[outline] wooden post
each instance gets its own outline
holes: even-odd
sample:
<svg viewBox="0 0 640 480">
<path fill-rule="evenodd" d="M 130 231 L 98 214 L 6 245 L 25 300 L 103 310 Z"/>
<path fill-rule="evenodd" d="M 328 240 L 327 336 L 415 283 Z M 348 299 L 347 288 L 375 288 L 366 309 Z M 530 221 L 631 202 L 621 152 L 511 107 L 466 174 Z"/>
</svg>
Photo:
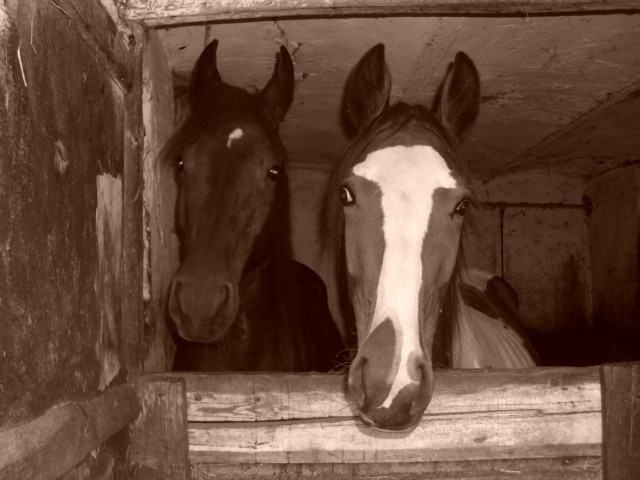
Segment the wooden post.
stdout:
<svg viewBox="0 0 640 480">
<path fill-rule="evenodd" d="M 138 378 L 136 385 L 142 406 L 143 413 L 131 429 L 131 445 L 129 455 L 129 463 L 133 468 L 135 480 L 184 480 L 189 478 L 187 423 L 187 408 L 184 378 L 159 374 Z"/>
<path fill-rule="evenodd" d="M 605 480 L 636 480 L 640 478 L 640 363 L 603 364 L 601 368 L 602 382 L 603 416 L 603 453 Z"/>
<path fill-rule="evenodd" d="M 90 401 L 79 403 L 72 402 L 52 408 L 43 415 L 28 423 L 0 434 L 0 478 L 42 480 L 59 478 L 77 465 L 94 449 L 135 419 L 140 410 L 134 387 L 125 384 L 108 390 L 102 395 Z"/>
<path fill-rule="evenodd" d="M 143 131 L 142 116 L 142 50 L 144 39 L 144 34 L 140 26 L 134 26 L 135 45 L 132 52 L 134 77 L 131 91 L 125 96 L 124 129 L 123 204 L 123 222 L 122 235 L 123 239 L 122 320 L 122 340 L 125 366 L 130 374 L 141 373 L 144 349 L 143 281 L 143 267 L 142 174 Z"/>
</svg>

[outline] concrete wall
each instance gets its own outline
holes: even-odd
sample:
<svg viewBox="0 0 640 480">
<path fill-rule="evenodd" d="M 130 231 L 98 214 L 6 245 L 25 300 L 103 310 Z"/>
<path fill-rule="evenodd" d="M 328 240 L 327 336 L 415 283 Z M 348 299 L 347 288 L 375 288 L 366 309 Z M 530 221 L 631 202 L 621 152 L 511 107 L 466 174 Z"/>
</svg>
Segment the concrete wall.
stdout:
<svg viewBox="0 0 640 480">
<path fill-rule="evenodd" d="M 592 325 L 591 262 L 587 224 L 589 206 L 583 202 L 584 182 L 581 177 L 559 175 L 546 172 L 529 172 L 499 176 L 491 181 L 476 185 L 477 193 L 484 206 L 472 222 L 470 247 L 472 264 L 502 274 L 517 290 L 520 300 L 520 311 L 527 327 L 541 333 L 556 333 L 566 331 L 589 331 Z"/>
<path fill-rule="evenodd" d="M 90 47 L 77 31 L 73 20 L 50 2 L 11 1 L 0 4 L 0 428 L 35 416 L 53 404 L 92 395 L 122 371 L 121 339 L 122 317 L 121 272 L 123 200 L 122 196 L 124 93 L 99 54 L 99 47 L 122 44 L 110 19 L 97 2 L 83 2 L 81 10 L 96 33 Z"/>
</svg>

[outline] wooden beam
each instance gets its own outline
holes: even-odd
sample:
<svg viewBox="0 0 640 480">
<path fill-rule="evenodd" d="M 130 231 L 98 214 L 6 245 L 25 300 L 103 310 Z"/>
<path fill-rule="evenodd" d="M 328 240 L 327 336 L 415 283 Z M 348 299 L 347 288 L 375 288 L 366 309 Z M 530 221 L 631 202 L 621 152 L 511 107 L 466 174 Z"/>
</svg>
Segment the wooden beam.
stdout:
<svg viewBox="0 0 640 480">
<path fill-rule="evenodd" d="M 625 163 L 637 160 L 637 152 L 640 147 L 640 141 L 636 131 L 625 127 L 634 124 L 640 104 L 640 81 L 635 81 L 616 92 L 587 112 L 546 137 L 541 141 L 511 160 L 503 167 L 503 171 L 530 170 L 534 164 L 536 168 L 552 167 L 556 172 L 560 169 L 585 176 L 594 176 Z M 616 145 L 615 152 L 612 152 L 611 145 Z"/>
<path fill-rule="evenodd" d="M 603 418 L 603 428 L 606 441 L 603 446 L 605 480 L 634 480 L 640 478 L 640 363 L 623 363 L 602 366 L 602 380 L 604 413 Z"/>
<path fill-rule="evenodd" d="M 597 457 L 601 456 L 602 428 L 599 369 L 594 368 L 551 368 L 510 371 L 437 371 L 434 398 L 422 421 L 413 432 L 400 434 L 375 432 L 363 426 L 344 390 L 343 377 L 335 375 L 186 375 L 188 406 L 190 456 L 192 463 L 353 463 L 514 460 L 530 458 Z"/>
<path fill-rule="evenodd" d="M 123 214 L 122 241 L 123 245 L 122 272 L 122 320 L 121 335 L 125 365 L 129 374 L 140 374 L 143 369 L 143 355 L 145 348 L 145 332 L 143 304 L 143 216 L 142 189 L 144 188 L 142 176 L 142 160 L 144 136 L 142 93 L 142 62 L 144 34 L 140 25 L 133 28 L 135 43 L 131 52 L 133 77 L 132 89 L 125 97 L 123 137 Z"/>
<path fill-rule="evenodd" d="M 233 2 L 226 0 L 128 0 L 122 10 L 124 18 L 151 26 L 243 19 L 308 16 L 381 15 L 532 15 L 539 14 L 626 11 L 640 11 L 640 1 L 636 0 L 240 0 Z"/>
<path fill-rule="evenodd" d="M 22 426 L 0 433 L 0 478 L 27 478 L 35 480 L 57 479 L 76 466 L 94 449 L 135 419 L 140 409 L 135 389 L 130 385 L 122 385 L 108 390 L 100 396 L 90 401 L 78 403 L 74 402 L 54 407 L 40 417 Z"/>
</svg>

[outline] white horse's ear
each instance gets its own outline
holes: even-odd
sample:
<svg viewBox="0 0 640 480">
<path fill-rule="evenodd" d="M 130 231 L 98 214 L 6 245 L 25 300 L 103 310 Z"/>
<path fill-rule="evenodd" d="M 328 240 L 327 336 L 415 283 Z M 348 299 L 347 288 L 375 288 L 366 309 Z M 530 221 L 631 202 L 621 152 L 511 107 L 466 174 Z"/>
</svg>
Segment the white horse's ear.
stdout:
<svg viewBox="0 0 640 480">
<path fill-rule="evenodd" d="M 279 54 L 277 54 L 276 64 L 272 76 L 262 92 L 262 103 L 265 108 L 271 115 L 275 124 L 279 124 L 284 118 L 293 100 L 294 90 L 294 69 L 292 60 L 286 48 L 281 45 Z"/>
<path fill-rule="evenodd" d="M 201 54 L 195 66 L 192 74 L 189 98 L 191 103 L 197 102 L 197 100 L 204 92 L 215 88 L 223 83 L 217 68 L 217 54 L 218 40 L 216 39 L 209 44 Z"/>
<path fill-rule="evenodd" d="M 435 109 L 438 118 L 459 143 L 463 140 L 464 135 L 475 122 L 480 107 L 480 85 L 479 76 L 475 66 L 470 58 L 462 52 L 458 52 L 453 63 L 446 76 L 436 98 Z"/>
<path fill-rule="evenodd" d="M 366 52 L 354 68 L 349 77 L 345 89 L 344 106 L 346 117 L 350 127 L 354 128 L 358 131 L 367 126 L 373 119 L 377 118 L 388 105 L 391 86 L 391 76 L 384 55 L 385 49 L 384 44 L 378 44 Z"/>
</svg>

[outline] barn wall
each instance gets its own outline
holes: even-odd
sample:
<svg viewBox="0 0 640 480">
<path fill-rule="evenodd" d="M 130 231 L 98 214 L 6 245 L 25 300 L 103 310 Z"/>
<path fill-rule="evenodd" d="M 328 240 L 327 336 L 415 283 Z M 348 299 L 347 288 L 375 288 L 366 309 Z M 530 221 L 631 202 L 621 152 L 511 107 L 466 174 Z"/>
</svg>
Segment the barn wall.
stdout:
<svg viewBox="0 0 640 480">
<path fill-rule="evenodd" d="M 589 195 L 593 202 L 593 211 L 589 223 L 589 230 L 593 268 L 594 298 L 594 314 L 596 328 L 603 333 L 612 332 L 613 338 L 615 359 L 631 360 L 640 358 L 638 351 L 638 340 L 640 333 L 640 166 L 636 164 L 627 167 L 615 169 L 593 178 L 588 183 L 587 188 Z"/>
<path fill-rule="evenodd" d="M 493 272 L 500 273 L 514 286 L 520 297 L 520 310 L 526 326 L 538 332 L 548 334 L 579 330 L 588 331 L 592 325 L 591 270 L 587 224 L 589 205 L 584 203 L 584 182 L 581 177 L 541 172 L 527 172 L 503 175 L 477 187 L 479 199 L 486 204 L 479 220 L 473 223 L 480 226 L 480 234 L 471 234 L 479 248 L 472 247 L 472 264 L 491 269 L 486 259 L 494 259 Z"/>
<path fill-rule="evenodd" d="M 118 260 L 121 253 L 124 95 L 121 82 L 104 62 L 104 52 L 124 45 L 107 14 L 97 2 L 82 2 L 80 9 L 63 12 L 51 2 L 9 0 L 0 4 L 0 188 L 0 420 L 0 427 L 37 415 L 57 401 L 94 395 L 101 383 L 108 383 L 121 369 L 121 265 Z M 86 38 L 81 37 L 73 18 L 76 13 L 83 15 Z"/>
</svg>

